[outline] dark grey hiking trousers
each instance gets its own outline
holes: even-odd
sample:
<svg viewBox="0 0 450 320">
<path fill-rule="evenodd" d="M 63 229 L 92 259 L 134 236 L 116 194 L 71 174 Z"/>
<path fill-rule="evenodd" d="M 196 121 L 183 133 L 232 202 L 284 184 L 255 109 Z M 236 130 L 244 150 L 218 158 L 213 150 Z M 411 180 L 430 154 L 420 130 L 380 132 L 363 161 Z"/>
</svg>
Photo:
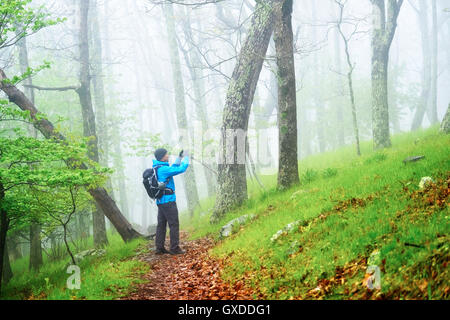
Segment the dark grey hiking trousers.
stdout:
<svg viewBox="0 0 450 320">
<path fill-rule="evenodd" d="M 155 244 L 156 250 L 161 250 L 164 248 L 166 233 L 166 227 L 168 223 L 170 232 L 170 250 L 176 250 L 179 246 L 179 224 L 178 211 L 177 207 L 176 202 L 170 202 L 158 205 L 157 229 L 156 231 Z"/>
</svg>

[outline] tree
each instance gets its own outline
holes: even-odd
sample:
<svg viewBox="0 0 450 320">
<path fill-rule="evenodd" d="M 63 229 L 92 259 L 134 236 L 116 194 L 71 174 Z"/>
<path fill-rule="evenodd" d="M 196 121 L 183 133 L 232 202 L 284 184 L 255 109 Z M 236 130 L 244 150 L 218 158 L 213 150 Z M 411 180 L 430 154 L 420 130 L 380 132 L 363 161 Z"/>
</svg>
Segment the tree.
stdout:
<svg viewBox="0 0 450 320">
<path fill-rule="evenodd" d="M 437 89 L 438 67 L 438 28 L 437 7 L 436 0 L 432 0 L 432 17 L 431 40 L 431 90 L 430 103 L 428 111 L 428 117 L 432 125 L 438 122 L 437 107 Z"/>
<path fill-rule="evenodd" d="M 358 156 L 361 156 L 360 146 L 359 131 L 358 126 L 356 109 L 354 93 L 353 84 L 353 79 L 352 77 L 354 69 L 354 65 L 351 61 L 349 47 L 349 42 L 357 30 L 357 24 L 354 26 L 355 28 L 350 36 L 346 36 L 342 30 L 343 20 L 344 7 L 346 2 L 341 0 L 335 0 L 335 1 L 339 7 L 339 18 L 337 24 L 338 31 L 344 43 L 345 54 L 348 67 L 347 78 L 349 90 L 351 106 L 354 134 L 356 145 L 356 151 Z"/>
<path fill-rule="evenodd" d="M 397 25 L 397 20 L 403 0 L 371 0 L 372 4 L 374 17 L 373 22 L 372 49 L 372 73 L 371 77 L 372 83 L 372 125 L 374 149 L 386 148 L 391 146 L 389 127 L 388 87 L 388 75 L 389 53 L 390 49 L 395 33 Z"/>
<path fill-rule="evenodd" d="M 4 48 L 13 44 L 30 34 L 36 32 L 46 26 L 54 24 L 62 19 L 50 20 L 47 15 L 40 11 L 35 11 L 26 7 L 32 0 L 13 0 L 6 3 L 2 2 L 0 8 L 5 16 L 0 25 L 0 49 Z M 15 85 L 19 81 L 31 75 L 33 70 L 29 69 L 25 75 L 12 77 L 12 80 L 7 77 L 4 71 L 0 67 L 0 89 L 6 94 L 10 101 L 17 105 L 21 110 L 29 112 L 35 128 L 41 132 L 46 139 L 55 139 L 66 144 L 66 139 L 63 134 L 57 131 L 54 126 L 44 115 L 39 112 L 34 103 L 27 98 Z M 114 201 L 103 187 L 98 186 L 88 190 L 91 195 L 125 241 L 141 236 L 124 217 L 117 206 Z M 8 38 L 10 32 L 15 30 L 23 24 L 19 37 Z M 69 86 L 60 88 L 51 88 L 49 89 L 62 91 L 69 90 L 78 90 L 81 86 Z M 83 163 L 78 166 L 87 169 L 87 165 Z M 35 88 L 48 90 L 49 88 L 43 88 L 32 86 Z"/>
<path fill-rule="evenodd" d="M 240 135 L 246 140 L 250 110 L 259 76 L 273 30 L 274 14 L 277 5 L 281 4 L 281 0 L 262 0 L 257 2 L 251 21 L 251 25 L 246 39 L 242 47 L 228 87 L 221 128 L 220 159 L 218 167 L 218 179 L 217 196 L 213 214 L 211 218 L 212 222 L 217 221 L 229 210 L 247 200 L 247 186 L 245 166 L 245 143 L 233 143 L 236 135 Z"/>
<path fill-rule="evenodd" d="M 86 185 L 92 188 L 104 182 L 104 175 L 110 171 L 100 167 L 93 162 L 89 164 L 89 168 L 74 168 L 74 162 L 89 162 L 85 155 L 87 150 L 85 140 L 79 143 L 69 142 L 65 144 L 49 139 L 39 139 L 21 136 L 21 131 L 14 127 L 14 131 L 19 138 L 0 137 L 0 255 L 1 259 L 0 263 L 3 267 L 3 257 L 5 257 L 6 236 L 9 229 L 13 226 L 26 224 L 28 226 L 34 223 L 40 224 L 42 210 L 37 210 L 34 200 L 51 215 L 58 211 L 58 202 L 67 202 L 68 196 L 59 196 L 59 190 L 65 188 L 84 189 Z M 0 100 L 0 121 L 14 121 L 31 122 L 30 115 L 26 112 L 18 112 L 9 108 L 5 100 Z M 30 196 L 37 187 L 43 190 L 37 197 Z M 47 198 L 42 206 L 42 198 Z M 2 278 L 2 269 L 0 269 L 0 278 Z M 70 202 L 74 203 L 73 196 Z M 74 208 L 71 214 L 76 213 Z"/>
<path fill-rule="evenodd" d="M 98 140 L 96 130 L 96 125 L 95 116 L 92 103 L 91 88 L 90 61 L 88 23 L 90 0 L 79 0 L 80 10 L 80 25 L 79 42 L 80 64 L 80 86 L 76 90 L 81 104 L 83 121 L 83 133 L 85 137 L 89 137 L 89 142 L 88 155 L 90 159 L 98 163 L 99 161 Z M 101 208 L 98 205 L 95 211 L 94 209 L 92 213 L 93 219 L 93 232 L 94 244 L 98 247 L 106 245 L 108 242 L 106 232 L 105 218 Z"/>
<path fill-rule="evenodd" d="M 65 136 L 56 130 L 54 126 L 35 106 L 14 84 L 6 75 L 2 69 L 0 69 L 0 89 L 6 94 L 10 101 L 18 106 L 22 110 L 28 112 L 32 120 L 34 126 L 43 134 L 45 138 L 52 140 L 56 140 L 61 143 L 67 143 Z M 122 214 L 114 201 L 108 194 L 104 188 L 100 186 L 88 188 L 89 192 L 119 233 L 124 241 L 128 241 L 141 236 L 131 225 Z M 73 167 L 76 168 L 88 169 L 88 166 L 82 162 Z"/>
<path fill-rule="evenodd" d="M 298 166 L 297 139 L 297 112 L 296 91 L 295 72 L 293 35 L 292 26 L 292 20 L 293 0 L 285 0 L 281 6 L 277 7 L 275 14 L 274 39 L 276 50 L 278 89 L 278 119 L 279 141 L 279 157 L 278 180 L 278 188 L 283 189 L 299 183 Z"/>
<path fill-rule="evenodd" d="M 421 92 L 412 122 L 411 129 L 413 131 L 418 129 L 421 127 L 425 113 L 429 107 L 431 87 L 432 70 L 430 48 L 429 27 L 429 23 L 428 14 L 429 16 L 428 5 L 423 1 L 419 1 L 419 8 L 416 8 L 411 1 L 411 6 L 416 12 L 421 34 L 422 62 L 422 69 Z"/>
<path fill-rule="evenodd" d="M 207 131 L 210 127 L 208 122 L 207 111 L 205 105 L 205 91 L 203 77 L 203 73 L 200 68 L 201 66 L 199 50 L 194 43 L 194 38 L 192 33 L 190 13 L 190 9 L 186 7 L 186 12 L 183 18 L 183 30 L 188 49 L 184 49 L 180 44 L 180 48 L 182 52 L 189 71 L 193 86 L 194 96 L 193 98 L 197 117 L 201 123 L 203 132 Z M 210 170 L 203 167 L 206 180 L 206 186 L 208 197 L 214 196 L 214 193 L 216 181 Z M 203 149 L 201 155 L 199 158 L 203 160 Z M 202 141 L 202 146 L 204 146 L 204 141 Z"/>
<path fill-rule="evenodd" d="M 0 22 L 0 50 L 9 47 L 13 46 L 23 38 L 37 32 L 43 28 L 56 24 L 64 20 L 61 19 L 50 19 L 48 14 L 43 10 L 43 6 L 37 9 L 29 6 L 32 0 L 9 0 L 0 2 L 0 14 L 3 18 Z M 10 37 L 12 33 L 14 36 Z"/>
<path fill-rule="evenodd" d="M 30 240 L 30 251 L 29 268 L 33 270 L 38 270 L 43 263 L 42 251 L 41 236 L 41 226 L 37 222 L 33 222 L 29 228 Z M 19 49 L 19 54 L 20 70 L 22 74 L 26 74 L 30 67 L 29 65 L 28 50 L 27 45 L 26 38 L 23 38 L 16 44 Z M 27 77 L 24 82 L 31 87 L 25 87 L 25 92 L 28 98 L 34 103 L 34 89 L 30 86 L 32 86 L 32 77 Z M 35 128 L 31 127 L 30 133 L 35 137 L 37 137 L 37 132 Z"/>
<path fill-rule="evenodd" d="M 172 71 L 175 95 L 176 116 L 178 127 L 183 138 L 188 138 L 188 139 L 179 142 L 189 142 L 188 133 L 188 125 L 186 113 L 185 92 L 182 76 L 178 46 L 176 39 L 176 33 L 174 19 L 174 13 L 172 4 L 171 3 L 164 5 L 163 10 L 166 21 L 168 41 L 169 43 L 170 59 L 172 67 Z M 199 202 L 195 173 L 192 166 L 186 171 L 183 182 L 184 180 L 189 212 L 192 217 L 195 208 Z"/>
</svg>

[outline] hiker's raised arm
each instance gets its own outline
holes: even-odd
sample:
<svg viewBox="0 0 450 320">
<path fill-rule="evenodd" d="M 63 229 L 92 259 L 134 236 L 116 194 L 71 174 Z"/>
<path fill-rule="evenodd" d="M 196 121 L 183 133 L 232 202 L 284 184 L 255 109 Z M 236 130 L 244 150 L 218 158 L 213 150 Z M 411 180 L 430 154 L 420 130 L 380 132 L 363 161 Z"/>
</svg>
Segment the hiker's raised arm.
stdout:
<svg viewBox="0 0 450 320">
<path fill-rule="evenodd" d="M 186 171 L 189 165 L 189 157 L 185 156 L 182 161 L 179 157 L 177 160 L 179 160 L 182 162 L 180 164 L 176 165 L 174 164 L 166 169 L 165 169 L 167 173 L 167 176 L 170 177 L 180 174 Z"/>
</svg>

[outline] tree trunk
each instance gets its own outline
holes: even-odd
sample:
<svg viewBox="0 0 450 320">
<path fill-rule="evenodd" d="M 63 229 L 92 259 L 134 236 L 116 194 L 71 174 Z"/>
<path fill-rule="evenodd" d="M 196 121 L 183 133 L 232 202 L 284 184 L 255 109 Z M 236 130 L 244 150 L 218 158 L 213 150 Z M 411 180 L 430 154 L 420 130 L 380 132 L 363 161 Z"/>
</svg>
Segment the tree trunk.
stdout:
<svg viewBox="0 0 450 320">
<path fill-rule="evenodd" d="M 440 129 L 441 132 L 446 134 L 450 133 L 450 104 L 448 105 L 447 111 L 442 121 Z"/>
<path fill-rule="evenodd" d="M 430 46 L 428 14 L 428 4 L 423 1 L 419 1 L 419 10 L 417 13 L 418 22 L 420 27 L 421 35 L 422 59 L 423 63 L 422 68 L 422 76 L 421 93 L 415 113 L 413 119 L 411 127 L 411 131 L 415 131 L 421 127 L 425 113 L 429 107 L 429 102 L 431 86 L 431 76 L 432 70 L 431 61 Z"/>
<path fill-rule="evenodd" d="M 99 161 L 102 166 L 108 167 L 109 165 L 108 157 L 109 157 L 108 129 L 105 104 L 105 96 L 103 64 L 103 47 L 101 39 L 101 32 L 99 24 L 99 13 L 97 5 L 99 1 L 93 0 L 90 12 L 91 20 L 91 39 L 93 51 L 93 59 L 92 69 L 94 73 L 92 79 L 95 110 L 96 119 L 99 154 Z M 95 215 L 99 220 L 93 223 L 101 226 L 105 223 L 100 220 L 100 218 L 104 220 L 100 215 Z M 108 190 L 112 190 L 111 177 L 106 182 L 106 186 Z M 98 242 L 101 242 L 103 236 L 100 231 L 97 234 Z M 105 29 L 107 26 L 107 22 L 105 22 Z"/>
<path fill-rule="evenodd" d="M 30 253 L 29 268 L 38 271 L 43 262 L 42 257 L 42 251 L 40 235 L 41 227 L 37 222 L 33 222 L 30 226 Z M 28 70 L 29 66 L 28 52 L 27 47 L 26 38 L 24 38 L 19 41 L 17 45 L 19 49 L 19 59 L 21 72 L 24 73 Z M 32 83 L 32 79 L 33 78 L 29 77 L 24 80 L 24 84 L 28 85 L 24 90 L 27 96 L 34 105 L 35 100 L 34 89 L 31 87 Z M 33 126 L 29 133 L 36 138 L 37 136 L 37 131 Z"/>
<path fill-rule="evenodd" d="M 104 4 L 103 20 L 101 24 L 103 28 L 105 41 L 104 42 L 104 54 L 106 63 L 111 63 L 111 56 L 110 41 L 108 40 L 110 36 L 109 29 L 109 21 L 110 15 L 108 2 L 107 0 Z M 103 146 L 104 148 L 105 160 L 109 168 L 109 159 L 112 157 L 109 146 L 109 139 L 111 138 L 108 133 L 108 129 L 110 125 L 107 120 L 106 111 L 107 111 L 105 107 L 105 122 L 106 126 L 105 131 L 103 135 L 107 140 Z M 106 105 L 107 99 L 109 97 L 108 110 L 112 108 L 114 99 L 114 93 L 115 91 L 111 82 L 108 82 L 105 92 L 108 92 L 108 96 L 104 96 Z M 116 202 L 114 191 L 112 185 L 112 177 L 110 177 L 106 183 L 106 187 L 110 192 L 111 198 Z M 105 77 L 109 79 L 113 76 L 111 72 L 111 68 L 106 68 L 105 73 Z M 107 220 L 108 226 L 111 231 L 115 232 L 116 230 L 112 224 L 111 221 Z"/>
<path fill-rule="evenodd" d="M 350 98 L 353 126 L 356 148 L 357 155 L 359 156 L 361 155 L 360 146 L 359 131 L 357 117 L 356 107 L 354 94 L 353 83 L 353 75 L 354 67 L 351 61 L 350 53 L 348 44 L 349 40 L 345 35 L 342 30 L 343 14 L 344 8 L 344 4 L 339 4 L 340 8 L 339 14 L 339 18 L 337 28 L 340 35 L 344 43 L 345 55 L 348 67 L 347 78 Z"/>
<path fill-rule="evenodd" d="M 142 99 L 142 88 L 141 83 L 145 83 L 141 74 L 139 65 L 136 63 L 138 60 L 137 50 L 134 50 L 136 55 L 135 58 L 135 69 L 137 88 L 137 99 L 138 107 L 140 112 L 139 121 L 139 127 L 141 134 L 145 132 L 145 126 L 144 122 L 145 116 L 145 111 Z M 148 218 L 149 210 L 148 206 L 149 202 L 149 198 L 144 188 L 142 188 L 141 193 L 142 204 L 141 207 L 141 226 L 146 229 L 148 225 Z M 141 157 L 141 167 L 143 171 L 146 167 L 146 161 L 145 157 Z M 132 46 L 136 49 L 136 45 Z"/>
<path fill-rule="evenodd" d="M 183 50 L 186 63 L 188 67 L 193 85 L 194 95 L 194 100 L 197 118 L 199 119 L 202 125 L 202 132 L 206 132 L 209 128 L 207 112 L 205 105 L 204 92 L 205 92 L 202 72 L 200 68 L 201 64 L 199 54 L 196 48 L 192 45 L 193 37 L 191 27 L 190 12 L 191 8 L 186 8 L 187 12 L 186 11 L 185 21 L 183 29 L 188 47 L 188 51 Z M 216 180 L 210 170 L 208 170 L 203 167 L 204 174 L 205 174 L 207 194 L 209 197 L 213 196 L 216 185 Z M 197 156 L 202 160 L 203 158 L 203 149 L 202 154 Z M 203 140 L 200 146 L 204 146 Z"/>
<path fill-rule="evenodd" d="M 182 75 L 178 46 L 176 39 L 176 33 L 174 19 L 174 13 L 172 4 L 170 3 L 165 5 L 163 9 L 166 21 L 168 41 L 169 43 L 170 56 L 175 95 L 176 115 L 178 127 L 180 131 L 181 135 L 188 135 L 188 129 L 186 113 L 186 108 L 184 86 Z M 188 209 L 191 216 L 193 215 L 195 209 L 199 202 L 195 173 L 192 164 L 186 172 L 184 176 L 184 181 L 188 205 Z M 190 145 L 189 138 L 184 141 Z"/>
<path fill-rule="evenodd" d="M 277 5 L 281 5 L 279 0 L 262 0 L 257 2 L 248 34 L 240 53 L 230 81 L 223 113 L 223 124 L 221 129 L 220 162 L 218 168 L 218 181 L 217 196 L 214 211 L 211 218 L 212 222 L 219 220 L 227 211 L 247 200 L 247 187 L 245 165 L 245 142 L 241 147 L 234 145 L 234 137 L 232 147 L 227 147 L 227 136 L 231 131 L 235 133 L 241 131 L 246 135 L 248 128 L 249 115 L 256 87 L 273 29 L 274 11 Z M 227 148 L 231 155 L 226 154 Z M 224 161 L 228 158 L 232 161 Z"/>
<path fill-rule="evenodd" d="M 321 96 L 321 79 L 319 78 L 321 73 L 319 62 L 319 56 L 317 51 L 313 53 L 313 96 L 314 106 L 316 114 L 316 118 L 315 127 L 317 134 L 317 139 L 319 148 L 319 152 L 322 153 L 326 151 L 325 128 L 325 105 Z M 311 0 L 312 19 L 316 22 L 317 20 L 317 6 L 316 8 L 317 0 Z M 312 35 L 313 39 L 317 39 L 317 28 L 312 28 Z"/>
<path fill-rule="evenodd" d="M 388 103 L 389 101 L 389 116 L 391 128 L 393 133 L 397 133 L 401 132 L 400 127 L 401 114 L 400 113 L 400 108 L 398 100 L 398 87 L 400 76 L 399 50 L 397 47 L 395 58 L 395 62 L 392 64 L 390 64 L 389 73 L 390 77 L 389 95 Z"/>
<path fill-rule="evenodd" d="M 428 117 L 432 125 L 440 121 L 438 119 L 437 108 L 437 89 L 438 67 L 438 38 L 437 15 L 437 7 L 436 0 L 432 0 L 432 19 L 431 42 L 431 89 L 429 110 Z"/>
<path fill-rule="evenodd" d="M 285 0 L 282 6 L 277 8 L 275 16 L 274 39 L 276 48 L 278 87 L 278 119 L 279 141 L 279 153 L 278 186 L 279 189 L 285 189 L 299 183 L 298 166 L 297 139 L 297 115 L 296 94 L 295 69 L 293 47 L 292 14 L 293 0 Z"/>
<path fill-rule="evenodd" d="M 9 254 L 11 255 L 12 261 L 22 258 L 22 252 L 21 245 L 19 240 L 19 236 L 16 234 L 12 234 L 14 235 L 9 236 L 7 240 L 8 250 L 9 248 Z"/>
<path fill-rule="evenodd" d="M 80 10 L 80 29 L 79 40 L 80 62 L 80 86 L 76 91 L 78 94 L 82 109 L 83 125 L 83 132 L 85 137 L 89 137 L 88 146 L 88 155 L 90 159 L 99 163 L 98 138 L 97 140 L 95 117 L 92 104 L 92 99 L 90 89 L 91 83 L 89 53 L 88 19 L 89 13 L 90 0 L 79 0 Z M 105 218 L 100 206 L 96 205 L 96 210 L 92 211 L 93 221 L 93 232 L 94 244 L 97 248 L 108 244 L 106 232 Z"/>
<path fill-rule="evenodd" d="M 8 79 L 2 69 L 0 69 L 0 89 L 8 96 L 9 101 L 17 105 L 21 110 L 30 112 L 30 116 L 34 122 L 34 126 L 48 139 L 52 138 L 60 141 L 64 143 L 66 139 L 60 132 L 56 131 L 52 123 L 44 117 L 40 117 L 39 112 L 27 97 L 13 85 L 4 83 L 3 80 Z M 130 223 L 125 219 L 113 199 L 110 197 L 105 189 L 101 187 L 99 187 L 88 190 L 107 217 L 115 227 L 125 242 L 141 236 L 137 231 L 133 229 Z M 85 168 L 86 164 L 81 164 L 81 167 Z"/>
<path fill-rule="evenodd" d="M 337 147 L 341 147 L 345 145 L 345 134 L 344 113 L 344 109 L 345 105 L 337 104 L 336 113 L 337 138 Z M 335 55 L 334 59 L 336 64 L 336 67 L 338 74 L 341 74 L 342 69 L 341 66 L 341 48 L 340 33 L 336 30 L 334 40 L 334 51 Z M 337 84 L 338 93 L 340 94 L 344 92 L 343 84 L 339 80 Z"/>
<path fill-rule="evenodd" d="M 42 251 L 41 242 L 41 226 L 37 223 L 36 222 L 32 222 L 30 228 L 30 252 L 29 269 L 31 270 L 38 271 L 42 265 L 43 263 Z"/>
<path fill-rule="evenodd" d="M 6 285 L 7 285 L 12 278 L 13 276 L 12 270 L 10 262 L 9 255 L 8 245 L 6 242 L 5 245 L 4 251 L 3 270 L 2 274 L 3 280 L 3 284 Z M 1 285 L 0 288 L 1 289 Z M 1 290 L 0 291 L 1 294 Z"/>
<path fill-rule="evenodd" d="M 5 269 L 6 255 L 6 239 L 7 233 L 9 226 L 9 218 L 7 217 L 7 213 L 5 209 L 1 205 L 5 196 L 5 192 L 4 187 L 0 180 L 0 295 L 1 293 L 2 285 L 2 281 L 4 277 L 5 271 L 7 269 L 7 265 Z"/>
<path fill-rule="evenodd" d="M 391 146 L 389 127 L 388 85 L 388 74 L 389 52 L 396 29 L 398 16 L 403 0 L 372 0 L 373 8 L 373 14 L 374 18 L 373 25 L 372 48 L 372 111 L 373 139 L 374 149 L 386 148 Z M 386 16 L 386 2 L 388 7 Z"/>
<path fill-rule="evenodd" d="M 108 127 L 106 121 L 105 96 L 104 95 L 105 92 L 103 78 L 104 77 L 103 70 L 103 49 L 100 30 L 97 4 L 98 4 L 97 0 L 92 0 L 92 4 L 89 15 L 91 23 L 90 34 L 90 38 L 92 45 L 92 62 L 91 66 L 93 71 L 92 79 L 95 110 L 96 122 L 98 130 L 97 134 L 98 138 L 99 158 L 101 165 L 108 166 Z"/>
</svg>

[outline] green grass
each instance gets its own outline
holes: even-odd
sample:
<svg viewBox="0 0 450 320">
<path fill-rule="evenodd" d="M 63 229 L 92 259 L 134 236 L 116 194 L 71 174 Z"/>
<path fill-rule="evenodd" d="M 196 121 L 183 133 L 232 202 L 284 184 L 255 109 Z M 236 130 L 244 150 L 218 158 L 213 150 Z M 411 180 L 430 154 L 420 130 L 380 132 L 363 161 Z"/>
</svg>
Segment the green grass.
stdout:
<svg viewBox="0 0 450 320">
<path fill-rule="evenodd" d="M 331 286 L 319 297 L 331 299 L 366 297 L 367 292 L 361 285 L 365 272 L 366 260 L 374 249 L 380 249 L 383 262 L 382 267 L 382 289 L 380 295 L 389 298 L 437 298 L 448 297 L 448 266 L 444 264 L 443 278 L 435 275 L 435 268 L 442 268 L 442 264 L 431 265 L 426 262 L 446 249 L 443 260 L 448 259 L 448 247 L 438 245 L 443 238 L 447 244 L 449 239 L 448 202 L 443 208 L 429 213 L 411 200 L 410 194 L 418 189 L 418 184 L 422 176 L 447 179 L 450 174 L 450 136 L 439 135 L 437 127 L 421 131 L 397 135 L 392 138 L 393 146 L 386 150 L 374 152 L 370 142 L 362 143 L 362 157 L 355 156 L 354 147 L 350 146 L 336 151 L 309 157 L 299 162 L 301 185 L 282 192 L 275 191 L 276 176 L 266 176 L 262 177 L 269 191 L 263 194 L 254 184 L 249 184 L 250 199 L 244 206 L 229 213 L 217 224 L 209 224 L 210 214 L 195 217 L 191 222 L 183 222 L 194 238 L 212 235 L 216 238 L 222 225 L 234 218 L 249 213 L 257 213 L 258 219 L 244 226 L 237 234 L 216 244 L 211 253 L 216 256 L 228 260 L 222 276 L 231 281 L 242 279 L 269 299 L 310 298 L 308 291 L 315 288 L 322 279 L 335 280 L 338 266 L 350 271 L 350 263 L 359 262 L 357 272 L 345 275 L 345 283 Z M 273 244 L 270 240 L 271 236 L 287 224 L 296 220 L 313 221 L 307 228 L 290 233 Z M 337 204 L 353 198 L 366 200 L 364 205 L 356 205 L 338 211 L 334 209 Z M 401 161 L 407 156 L 426 155 L 424 160 L 404 165 Z M 289 254 L 291 243 L 298 241 L 298 250 L 293 254 Z M 324 214 L 325 219 L 313 219 Z M 415 244 L 419 247 L 404 244 Z"/>
<path fill-rule="evenodd" d="M 146 250 L 146 241 L 141 239 L 125 243 L 117 233 L 108 235 L 109 244 L 106 248 L 106 255 L 99 257 L 88 257 L 79 263 L 81 274 L 81 285 L 79 290 L 73 289 L 67 289 L 66 282 L 70 274 L 66 273 L 69 259 L 50 262 L 45 260 L 41 269 L 37 272 L 28 270 L 28 257 L 24 257 L 12 263 L 13 278 L 4 289 L 0 298 L 5 299 L 47 299 L 51 300 L 84 299 L 98 299 L 107 300 L 116 298 L 126 294 L 131 286 L 141 281 L 141 275 L 148 271 L 148 264 L 132 259 L 138 251 Z"/>
</svg>

